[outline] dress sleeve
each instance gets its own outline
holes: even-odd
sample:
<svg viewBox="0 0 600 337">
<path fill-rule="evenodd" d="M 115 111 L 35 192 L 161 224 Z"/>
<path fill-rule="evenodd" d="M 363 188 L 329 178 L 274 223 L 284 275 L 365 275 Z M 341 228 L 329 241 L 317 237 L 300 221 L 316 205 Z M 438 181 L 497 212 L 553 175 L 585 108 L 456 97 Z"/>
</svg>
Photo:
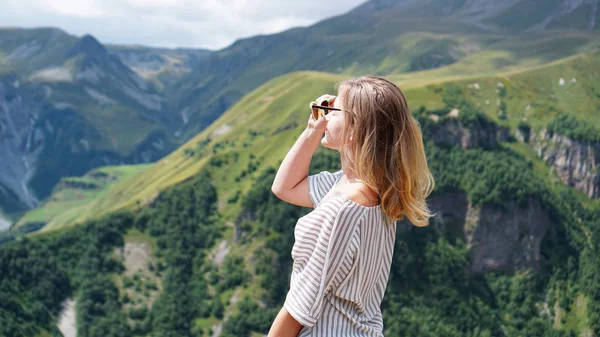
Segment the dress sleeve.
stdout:
<svg viewBox="0 0 600 337">
<path fill-rule="evenodd" d="M 331 212 L 329 207 L 323 208 L 312 220 L 316 222 L 321 222 L 320 230 L 316 233 L 315 245 L 313 246 L 298 241 L 294 242 L 303 246 L 301 256 L 306 256 L 306 259 L 300 259 L 294 263 L 290 287 L 283 307 L 303 326 L 312 327 L 321 315 L 325 298 L 328 293 L 335 291 L 337 286 L 347 277 L 350 267 L 348 261 L 355 258 L 359 244 L 356 237 L 360 235 L 360 225 L 364 217 L 360 208 L 348 202 L 344 202 L 337 212 Z M 327 200 L 327 203 L 336 201 Z"/>
<path fill-rule="evenodd" d="M 307 176 L 308 182 L 309 195 L 315 209 L 322 199 L 331 189 L 339 179 L 342 175 L 342 171 L 340 170 L 334 173 L 327 171 L 322 171 L 317 174 Z"/>
</svg>

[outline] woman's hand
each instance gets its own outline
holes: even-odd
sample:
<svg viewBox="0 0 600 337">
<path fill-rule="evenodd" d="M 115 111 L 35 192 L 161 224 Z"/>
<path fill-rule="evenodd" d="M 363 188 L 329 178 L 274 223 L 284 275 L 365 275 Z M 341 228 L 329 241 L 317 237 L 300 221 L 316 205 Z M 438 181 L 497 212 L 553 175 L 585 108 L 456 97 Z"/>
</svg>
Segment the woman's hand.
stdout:
<svg viewBox="0 0 600 337">
<path fill-rule="evenodd" d="M 317 134 L 322 135 L 326 128 L 327 122 L 327 118 L 324 116 L 318 116 L 318 120 L 315 120 L 311 110 L 311 113 L 309 117 L 308 124 L 307 128 Z M 335 101 L 337 97 L 333 95 L 327 94 L 322 95 L 314 101 L 310 103 L 310 107 L 314 104 L 323 106 L 327 106 L 331 107 Z"/>
<path fill-rule="evenodd" d="M 319 118 L 315 120 L 311 113 L 308 121 L 307 128 L 310 132 L 312 134 L 316 134 L 320 136 L 324 133 L 327 125 L 328 120 L 324 116 Z"/>
</svg>

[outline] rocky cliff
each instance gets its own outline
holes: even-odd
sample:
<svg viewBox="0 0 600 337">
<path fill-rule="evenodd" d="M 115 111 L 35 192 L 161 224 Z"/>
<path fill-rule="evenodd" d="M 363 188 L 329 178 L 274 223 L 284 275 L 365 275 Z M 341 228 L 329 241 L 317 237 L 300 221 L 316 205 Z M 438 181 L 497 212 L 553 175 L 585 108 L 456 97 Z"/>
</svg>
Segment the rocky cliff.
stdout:
<svg viewBox="0 0 600 337">
<path fill-rule="evenodd" d="M 517 137 L 520 141 L 529 143 L 536 151 L 539 157 L 544 159 L 549 165 L 555 169 L 562 182 L 581 191 L 591 198 L 600 198 L 600 142 L 574 140 L 558 133 L 550 133 L 544 129 L 537 133 L 532 133 L 529 138 L 521 131 L 517 131 Z"/>
<path fill-rule="evenodd" d="M 437 145 L 460 145 L 463 149 L 467 149 L 480 147 L 485 148 L 493 148 L 499 141 L 507 141 L 509 136 L 509 129 L 488 120 L 481 116 L 467 123 L 461 118 L 459 109 L 455 109 L 446 115 L 441 117 L 433 114 L 429 115 L 430 121 L 425 122 L 429 125 L 423 128 L 427 138 L 432 139 Z"/>
<path fill-rule="evenodd" d="M 470 273 L 475 274 L 491 272 L 514 272 L 520 270 L 536 270 L 540 267 L 541 251 L 541 243 L 550 220 L 546 212 L 537 200 L 529 200 L 527 207 L 519 207 L 513 202 L 508 202 L 504 207 L 488 205 L 475 206 L 470 203 L 464 192 L 452 192 L 433 197 L 429 202 L 431 207 L 437 214 L 434 221 L 438 229 L 450 232 L 464 240 L 470 250 Z"/>
<path fill-rule="evenodd" d="M 19 83 L 18 79 L 10 78 L 0 79 L 0 159 L 0 182 L 14 192 L 20 200 L 30 207 L 37 205 L 38 201 L 27 186 L 38 157 L 40 148 L 38 145 L 43 141 L 43 135 L 39 132 L 35 132 L 34 126 L 36 119 L 35 109 L 39 108 L 39 104 L 27 104 L 18 93 Z M 47 94 L 41 90 L 36 93 L 43 97 Z M 46 126 L 51 129 L 51 125 Z"/>
<path fill-rule="evenodd" d="M 467 208 L 464 232 L 470 252 L 472 273 L 484 273 L 502 270 L 513 272 L 518 270 L 531 269 L 536 270 L 540 267 L 541 250 L 541 243 L 550 219 L 537 200 L 530 200 L 526 208 L 517 207 L 514 203 L 508 203 L 504 208 L 486 205 L 474 207 L 471 205 Z"/>
</svg>

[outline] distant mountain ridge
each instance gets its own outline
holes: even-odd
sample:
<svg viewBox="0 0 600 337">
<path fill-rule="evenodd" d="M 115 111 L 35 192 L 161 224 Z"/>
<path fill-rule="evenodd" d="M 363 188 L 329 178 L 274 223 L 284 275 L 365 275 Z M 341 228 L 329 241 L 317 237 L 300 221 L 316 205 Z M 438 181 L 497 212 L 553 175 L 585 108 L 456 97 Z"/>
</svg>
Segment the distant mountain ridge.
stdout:
<svg viewBox="0 0 600 337">
<path fill-rule="evenodd" d="M 351 13 L 356 14 L 367 12 L 394 11 L 416 12 L 421 16 L 452 16 L 483 28 L 499 32 L 537 31 L 560 28 L 596 30 L 599 26 L 598 9 L 598 0 L 372 0 L 354 9 Z"/>
<path fill-rule="evenodd" d="M 4 159 L 0 163 L 0 181 L 16 194 L 21 202 L 33 206 L 47 195 L 55 183 L 63 176 L 83 173 L 96 166 L 129 162 L 146 162 L 157 159 L 173 148 L 172 132 L 168 131 L 170 127 L 174 130 L 180 125 L 165 110 L 165 99 L 159 95 L 153 84 L 140 76 L 125 65 L 92 36 L 87 35 L 77 38 L 56 29 L 42 29 L 34 30 L 9 29 L 0 31 L 0 156 Z"/>
</svg>

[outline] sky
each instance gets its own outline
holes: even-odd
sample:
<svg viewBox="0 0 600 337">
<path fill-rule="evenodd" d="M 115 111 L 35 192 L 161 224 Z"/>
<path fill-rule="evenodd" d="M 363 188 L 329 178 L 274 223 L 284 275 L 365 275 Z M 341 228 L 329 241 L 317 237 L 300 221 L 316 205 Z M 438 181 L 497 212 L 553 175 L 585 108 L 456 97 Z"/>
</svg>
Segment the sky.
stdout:
<svg viewBox="0 0 600 337">
<path fill-rule="evenodd" d="M 262 34 L 272 34 L 294 27 L 307 26 L 327 18 L 345 13 L 366 0 L 194 0 L 29 0 L 0 0 L 0 27 L 57 27 L 71 34 L 79 36 L 91 34 L 103 43 L 130 44 L 172 48 L 180 47 L 203 48 L 214 50 L 221 49 L 231 44 L 237 39 Z"/>
</svg>

